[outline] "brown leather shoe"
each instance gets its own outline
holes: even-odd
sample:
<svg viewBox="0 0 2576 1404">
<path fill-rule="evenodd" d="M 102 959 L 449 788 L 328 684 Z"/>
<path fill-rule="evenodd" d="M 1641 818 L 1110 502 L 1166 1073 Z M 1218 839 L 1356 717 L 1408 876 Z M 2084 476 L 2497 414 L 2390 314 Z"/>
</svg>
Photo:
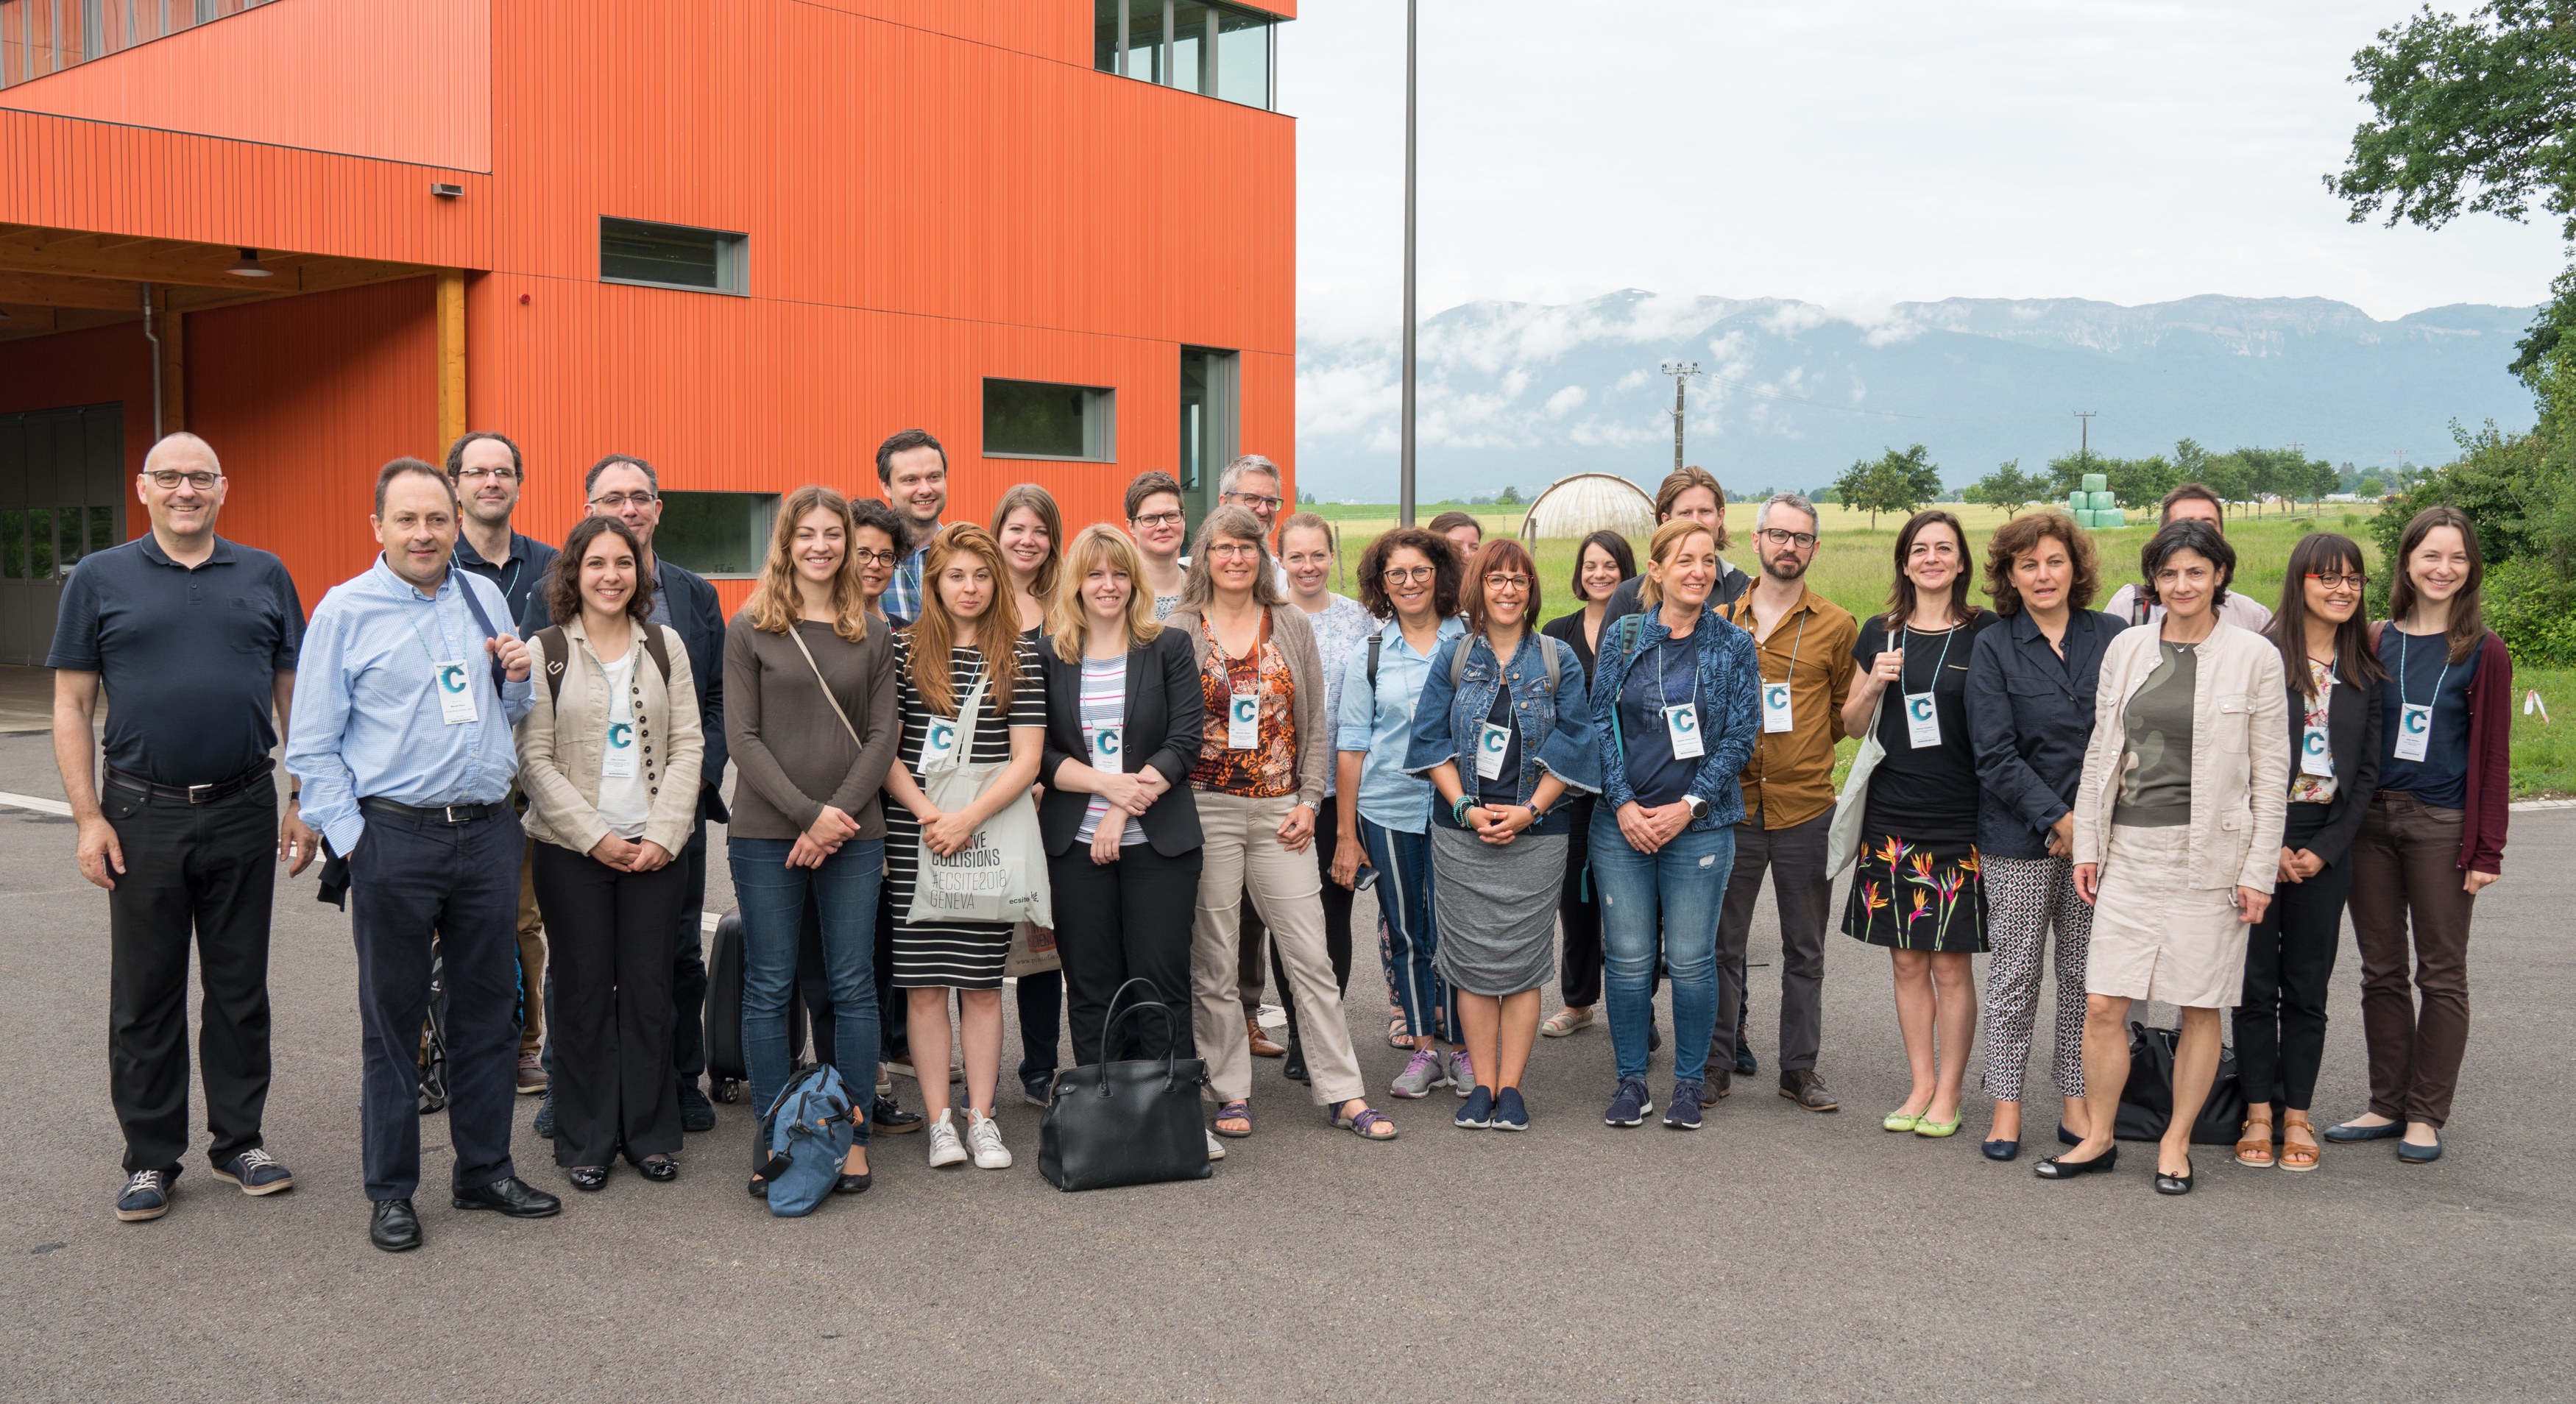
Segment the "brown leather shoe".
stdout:
<svg viewBox="0 0 2576 1404">
<path fill-rule="evenodd" d="M 1284 1056 L 1287 1050 L 1284 1046 L 1269 1039 L 1263 1031 L 1257 1018 L 1247 1018 L 1250 1052 L 1256 1057 L 1275 1058 Z"/>
<path fill-rule="evenodd" d="M 1812 1069 L 1782 1071 L 1780 1075 L 1780 1095 L 1791 1100 L 1803 1109 L 1819 1112 L 1832 1112 L 1838 1110 L 1839 1102 L 1829 1091 L 1818 1074 Z"/>
</svg>

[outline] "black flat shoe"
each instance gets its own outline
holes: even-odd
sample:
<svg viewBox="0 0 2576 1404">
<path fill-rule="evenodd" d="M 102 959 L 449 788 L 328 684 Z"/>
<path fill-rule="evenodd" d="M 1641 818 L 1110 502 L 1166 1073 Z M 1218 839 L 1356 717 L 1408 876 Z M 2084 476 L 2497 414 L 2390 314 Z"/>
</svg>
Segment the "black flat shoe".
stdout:
<svg viewBox="0 0 2576 1404">
<path fill-rule="evenodd" d="M 755 1176 L 748 1180 L 747 1191 L 750 1197 L 766 1200 L 767 1182 L 763 1179 Z"/>
<path fill-rule="evenodd" d="M 418 1248 L 422 1241 L 420 1226 L 410 1198 L 377 1201 L 373 1206 L 369 1234 L 371 1244 L 388 1252 L 401 1252 Z"/>
<path fill-rule="evenodd" d="M 2159 1171 L 2154 1178 L 2154 1187 L 2157 1193 L 2165 1195 L 2184 1195 L 2191 1192 L 2194 1178 L 2188 1167 L 2188 1158 L 2186 1172 L 2180 1175 L 2172 1175 Z"/>
<path fill-rule="evenodd" d="M 1992 1139 L 1981 1142 L 1981 1150 L 1986 1158 L 1999 1162 L 2007 1162 L 2017 1159 L 2020 1149 L 2020 1142 L 2016 1139 Z"/>
<path fill-rule="evenodd" d="M 2117 1160 L 2117 1146 L 2115 1145 L 2094 1159 L 2081 1162 L 2068 1162 L 2061 1155 L 2047 1158 L 2034 1165 L 2034 1173 L 2040 1179 L 2053 1181 L 2068 1180 L 2086 1175 L 2109 1172 L 2115 1168 Z"/>
<path fill-rule="evenodd" d="M 514 1175 L 486 1185 L 454 1188 L 452 1196 L 453 1208 L 473 1210 L 493 1210 L 513 1218 L 539 1218 L 552 1216 L 560 1211 L 561 1201 L 556 1196 L 533 1189 Z"/>
<path fill-rule="evenodd" d="M 596 1192 L 603 1189 L 609 1178 L 610 1169 L 607 1165 L 570 1167 L 567 1171 L 567 1177 L 575 1189 L 586 1192 Z"/>
<path fill-rule="evenodd" d="M 2349 1122 L 2329 1127 L 2322 1134 L 2322 1140 L 2331 1143 L 2351 1143 L 2402 1138 L 2407 1125 L 2402 1119 L 2376 1125 L 2359 1125 Z"/>
<path fill-rule="evenodd" d="M 872 1174 L 867 1171 L 854 1174 L 843 1173 L 837 1177 L 832 1193 L 836 1195 L 853 1195 L 863 1193 L 869 1189 L 872 1183 Z"/>
<path fill-rule="evenodd" d="M 919 1131 L 924 1124 L 924 1119 L 919 1113 L 904 1111 L 892 1096 L 879 1094 L 875 1097 L 871 1114 L 870 1124 L 876 1132 L 899 1134 Z"/>
<path fill-rule="evenodd" d="M 676 1180 L 679 1168 L 676 1159 L 665 1155 L 649 1156 L 634 1163 L 639 1173 L 649 1181 L 656 1183 L 669 1183 Z"/>
</svg>

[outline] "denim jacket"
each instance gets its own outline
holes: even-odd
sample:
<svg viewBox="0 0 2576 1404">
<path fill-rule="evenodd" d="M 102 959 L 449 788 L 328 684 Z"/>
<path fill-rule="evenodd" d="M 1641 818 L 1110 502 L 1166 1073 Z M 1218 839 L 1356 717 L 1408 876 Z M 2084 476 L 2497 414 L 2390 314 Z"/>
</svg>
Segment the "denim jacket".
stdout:
<svg viewBox="0 0 2576 1404">
<path fill-rule="evenodd" d="M 1688 826 L 1690 831 L 1701 832 L 1732 826 L 1743 818 L 1742 790 L 1738 780 L 1753 751 L 1758 729 L 1758 666 L 1751 634 L 1728 622 L 1714 605 L 1704 605 L 1692 635 L 1697 657 L 1696 701 L 1702 718 L 1705 752 L 1698 760 L 1687 794 L 1707 802 L 1707 812 Z M 1658 607 L 1638 615 L 1633 647 L 1628 642 L 1626 619 L 1604 629 L 1592 683 L 1592 706 L 1601 723 L 1596 728 L 1601 759 L 1602 801 L 1613 811 L 1637 798 L 1628 780 L 1623 740 L 1614 712 L 1631 666 L 1670 634 Z"/>
<path fill-rule="evenodd" d="M 1481 633 L 1445 641 L 1435 651 L 1413 716 L 1403 770 L 1422 776 L 1443 763 L 1459 763 L 1462 780 L 1473 793 L 1474 762 L 1460 739 L 1478 735 L 1494 704 L 1497 691 L 1508 680 L 1523 759 L 1515 802 L 1528 805 L 1544 769 L 1577 793 L 1598 792 L 1600 782 L 1596 716 L 1585 686 L 1580 660 L 1565 642 L 1527 631 L 1508 666 L 1498 666 L 1491 642 Z M 1556 695 L 1548 693 L 1543 649 L 1559 651 Z M 1459 683 L 1453 688 L 1450 681 L 1457 649 L 1469 650 Z M 1558 833 L 1543 822 L 1538 831 Z"/>
</svg>

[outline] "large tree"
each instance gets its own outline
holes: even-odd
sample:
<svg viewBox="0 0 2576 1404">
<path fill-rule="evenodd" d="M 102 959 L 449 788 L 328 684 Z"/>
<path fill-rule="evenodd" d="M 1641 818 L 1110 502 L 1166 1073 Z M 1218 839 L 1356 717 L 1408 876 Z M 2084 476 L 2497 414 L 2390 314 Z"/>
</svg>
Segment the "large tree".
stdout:
<svg viewBox="0 0 2576 1404">
<path fill-rule="evenodd" d="M 1843 505 L 1870 512 L 1873 530 L 1879 513 L 1906 515 L 1939 498 L 1944 488 L 1939 468 L 1929 462 L 1926 448 L 1919 442 L 1902 451 L 1890 448 L 1878 460 L 1858 460 L 1835 482 L 1835 490 Z"/>
<path fill-rule="evenodd" d="M 1997 469 L 1968 488 L 1962 495 L 1965 500 L 2004 507 L 2009 519 L 2031 503 L 2043 500 L 2051 493 L 2049 480 L 2024 472 L 2016 459 L 2001 464 Z"/>
</svg>

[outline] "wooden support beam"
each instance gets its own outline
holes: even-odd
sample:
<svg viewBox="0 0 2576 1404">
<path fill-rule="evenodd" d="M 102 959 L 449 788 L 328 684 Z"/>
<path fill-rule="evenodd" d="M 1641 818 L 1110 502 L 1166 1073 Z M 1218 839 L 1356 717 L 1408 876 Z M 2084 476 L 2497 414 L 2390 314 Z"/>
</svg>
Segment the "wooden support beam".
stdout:
<svg viewBox="0 0 2576 1404">
<path fill-rule="evenodd" d="M 434 458 L 466 430 L 466 367 L 464 271 L 456 269 L 440 269 L 436 276 L 437 381 L 436 394 L 438 437 L 431 450 Z"/>
<path fill-rule="evenodd" d="M 0 271 L 0 305 L 11 307 L 81 308 L 114 311 L 134 309 L 138 304 L 139 290 L 135 282 Z"/>
</svg>

